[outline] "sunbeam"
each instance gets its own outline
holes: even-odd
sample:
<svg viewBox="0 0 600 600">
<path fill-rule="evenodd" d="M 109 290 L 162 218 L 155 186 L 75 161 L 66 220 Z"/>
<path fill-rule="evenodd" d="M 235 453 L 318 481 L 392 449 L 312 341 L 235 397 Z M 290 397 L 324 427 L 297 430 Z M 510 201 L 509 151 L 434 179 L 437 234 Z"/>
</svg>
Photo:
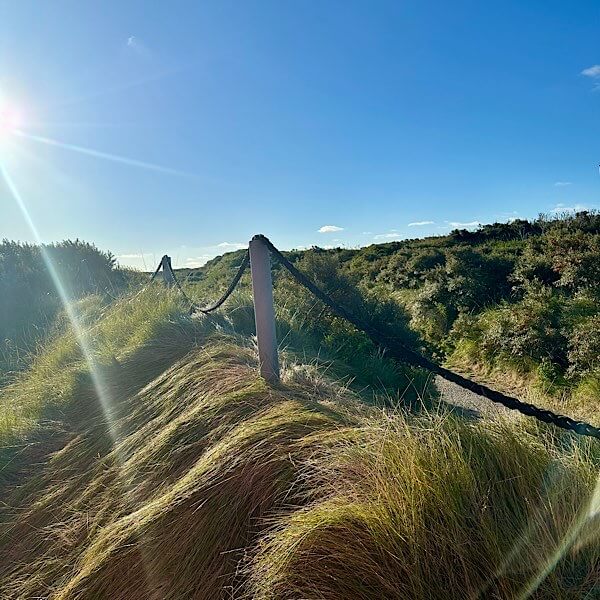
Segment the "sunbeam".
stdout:
<svg viewBox="0 0 600 600">
<path fill-rule="evenodd" d="M 555 568 L 566 552 L 575 547 L 579 537 L 584 531 L 584 527 L 589 526 L 592 521 L 600 509 L 600 475 L 596 481 L 596 485 L 588 504 L 586 508 L 579 516 L 556 548 L 552 555 L 546 560 L 539 572 L 535 574 L 526 585 L 519 595 L 515 596 L 519 600 L 525 600 L 531 597 L 545 579 Z"/>
<path fill-rule="evenodd" d="M 114 444 L 118 438 L 115 423 L 113 417 L 112 402 L 108 389 L 101 376 L 96 366 L 93 354 L 84 331 L 80 324 L 72 303 L 51 258 L 45 248 L 40 234 L 14 181 L 3 164 L 0 164 L 0 173 L 11 195 L 15 201 L 39 246 L 42 257 L 62 303 L 85 360 L 88 364 L 91 378 L 105 417 Z"/>
<path fill-rule="evenodd" d="M 80 153 L 86 155 L 126 165 L 145 169 L 162 173 L 184 177 L 195 177 L 195 175 L 174 169 L 117 155 L 107 153 L 71 144 L 64 143 L 50 138 L 29 134 L 21 130 L 14 130 L 13 134 L 17 135 L 23 138 L 56 147 Z"/>
<path fill-rule="evenodd" d="M 149 76 L 140 78 L 100 90 L 92 92 L 51 105 L 49 108 L 53 110 L 89 102 L 98 98 L 125 91 L 141 86 L 156 82 L 170 76 L 175 75 L 185 70 L 186 67 L 179 67 L 175 68 L 167 69 Z"/>
</svg>

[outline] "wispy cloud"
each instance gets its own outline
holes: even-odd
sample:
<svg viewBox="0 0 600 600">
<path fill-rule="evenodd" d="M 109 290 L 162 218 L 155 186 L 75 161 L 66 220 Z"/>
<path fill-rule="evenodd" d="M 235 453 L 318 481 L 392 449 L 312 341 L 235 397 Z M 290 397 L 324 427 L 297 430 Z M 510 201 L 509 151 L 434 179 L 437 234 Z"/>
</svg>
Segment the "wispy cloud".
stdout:
<svg viewBox="0 0 600 600">
<path fill-rule="evenodd" d="M 575 212 L 586 211 L 590 208 L 581 204 L 576 204 L 572 206 L 568 206 L 562 203 L 560 203 L 550 210 L 551 213 L 558 214 L 568 212 Z"/>
<path fill-rule="evenodd" d="M 324 225 L 318 229 L 319 234 L 320 233 L 332 233 L 342 231 L 344 230 L 344 228 L 334 225 Z"/>
<path fill-rule="evenodd" d="M 581 71 L 581 75 L 592 79 L 594 83 L 593 87 L 594 91 L 600 90 L 600 65 L 596 64 Z"/>
<path fill-rule="evenodd" d="M 226 242 L 222 242 L 218 244 L 217 243 L 217 248 L 228 249 L 242 249 L 247 247 L 247 244 L 239 243 Z"/>
<path fill-rule="evenodd" d="M 184 264 L 185 268 L 197 268 L 202 266 L 208 262 L 214 256 L 206 255 L 203 255 L 195 257 L 189 257 L 185 259 Z"/>
<path fill-rule="evenodd" d="M 150 57 L 150 51 L 146 44 L 138 37 L 134 35 L 130 35 L 126 41 L 126 47 L 133 51 L 137 54 L 144 57 Z"/>
<path fill-rule="evenodd" d="M 404 236 L 405 235 L 396 231 L 391 231 L 389 232 L 375 235 L 373 239 L 380 240 L 399 240 L 403 239 Z"/>
<path fill-rule="evenodd" d="M 408 223 L 408 227 L 414 227 L 431 225 L 436 224 L 432 221 L 427 220 L 425 221 L 420 221 Z"/>
<path fill-rule="evenodd" d="M 600 65 L 596 64 L 581 71 L 581 75 L 592 78 L 596 79 L 600 79 Z"/>
<path fill-rule="evenodd" d="M 572 182 L 568 181 L 558 181 L 554 183 L 555 188 L 556 187 L 564 187 L 572 185 Z"/>
<path fill-rule="evenodd" d="M 449 225 L 454 228 L 463 229 L 467 229 L 474 228 L 478 227 L 481 223 L 478 221 L 473 221 L 469 222 L 448 222 Z"/>
<path fill-rule="evenodd" d="M 117 255 L 117 259 L 140 259 L 144 256 L 140 253 L 131 253 L 129 254 L 125 254 Z"/>
</svg>

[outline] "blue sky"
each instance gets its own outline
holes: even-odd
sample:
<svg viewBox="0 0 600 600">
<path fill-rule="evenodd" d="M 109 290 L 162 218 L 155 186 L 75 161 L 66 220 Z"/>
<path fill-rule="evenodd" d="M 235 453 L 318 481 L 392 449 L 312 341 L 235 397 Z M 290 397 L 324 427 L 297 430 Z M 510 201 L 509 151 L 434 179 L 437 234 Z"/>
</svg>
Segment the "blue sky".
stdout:
<svg viewBox="0 0 600 600">
<path fill-rule="evenodd" d="M 455 225 L 527 217 L 562 208 L 600 206 L 600 6 L 598 2 L 508 1 L 493 3 L 474 1 L 315 2 L 307 1 L 108 2 L 0 0 L 0 159 L 44 241 L 81 237 L 117 254 L 123 264 L 150 268 L 163 253 L 170 253 L 176 266 L 193 266 L 244 243 L 255 233 L 265 233 L 281 248 L 317 245 L 357 245 L 447 232 Z M 0 183 L 0 237 L 34 241 L 34 237 L 8 186 Z"/>
</svg>

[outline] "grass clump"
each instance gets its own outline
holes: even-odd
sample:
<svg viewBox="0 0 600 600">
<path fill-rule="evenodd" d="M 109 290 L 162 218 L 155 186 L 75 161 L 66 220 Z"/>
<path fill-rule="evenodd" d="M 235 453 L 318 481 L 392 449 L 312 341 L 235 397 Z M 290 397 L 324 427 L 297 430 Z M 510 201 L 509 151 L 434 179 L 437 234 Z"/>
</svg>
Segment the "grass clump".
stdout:
<svg viewBox="0 0 600 600">
<path fill-rule="evenodd" d="M 154 290 L 148 290 L 133 298 L 123 298 L 107 306 L 98 298 L 91 297 L 75 305 L 76 325 L 69 323 L 66 317 L 62 316 L 63 324 L 57 326 L 58 334 L 38 351 L 27 371 L 17 375 L 11 384 L 0 390 L 0 441 L 4 442 L 17 431 L 30 429 L 51 407 L 59 407 L 71 400 L 80 378 L 89 372 L 124 358 L 153 339 L 161 328 L 169 327 L 174 328 L 181 319 L 181 306 L 176 295 Z M 81 346 L 82 339 L 89 352 L 89 357 L 85 356 Z M 93 364 L 89 364 L 87 358 L 92 358 Z"/>
<path fill-rule="evenodd" d="M 506 423 L 497 425 L 461 423 L 435 415 L 409 421 L 397 415 L 386 425 L 377 420 L 362 425 L 360 439 L 328 450 L 311 464 L 312 485 L 321 491 L 318 498 L 305 507 L 283 517 L 263 540 L 249 567 L 252 597 L 260 600 L 318 598 L 325 600 L 391 598 L 594 598 L 600 569 L 598 498 L 590 504 L 597 474 L 589 457 L 576 447 L 561 453 Z"/>
<path fill-rule="evenodd" d="M 600 572 L 597 475 L 600 458 L 597 446 L 562 433 L 555 436 L 520 421 L 472 422 L 436 413 L 416 414 L 377 400 L 388 390 L 352 383 L 348 365 L 310 353 L 311 331 L 299 331 L 282 310 L 278 328 L 287 331 L 281 385 L 269 386 L 259 378 L 248 303 L 241 297 L 231 303 L 228 312 L 192 320 L 169 292 L 151 290 L 110 307 L 94 306 L 82 321 L 93 352 L 96 377 L 68 333 L 62 339 L 65 346 L 37 359 L 38 368 L 11 385 L 9 401 L 24 403 L 12 409 L 18 423 L 36 422 L 41 436 L 46 431 L 43 416 L 52 414 L 62 431 L 51 439 L 40 437 L 40 451 L 19 457 L 11 478 L 0 483 L 0 597 L 10 600 L 41 598 L 56 600 L 108 599 L 113 600 L 239 599 L 250 600 L 379 600 L 383 598 L 592 598 Z"/>
</svg>

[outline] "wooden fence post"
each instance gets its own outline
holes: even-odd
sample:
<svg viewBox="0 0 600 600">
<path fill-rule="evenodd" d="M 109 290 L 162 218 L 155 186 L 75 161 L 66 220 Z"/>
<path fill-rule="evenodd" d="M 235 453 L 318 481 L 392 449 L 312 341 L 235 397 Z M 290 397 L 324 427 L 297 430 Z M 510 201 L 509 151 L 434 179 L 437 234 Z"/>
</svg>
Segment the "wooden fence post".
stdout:
<svg viewBox="0 0 600 600">
<path fill-rule="evenodd" d="M 171 287 L 174 285 L 174 281 L 172 273 L 171 257 L 164 255 L 161 260 L 162 264 L 162 268 L 163 280 L 167 287 Z"/>
<path fill-rule="evenodd" d="M 279 368 L 272 281 L 269 249 L 258 235 L 250 241 L 249 248 L 256 329 L 259 355 L 260 371 L 261 376 L 270 383 L 275 383 L 279 381 Z"/>
</svg>

